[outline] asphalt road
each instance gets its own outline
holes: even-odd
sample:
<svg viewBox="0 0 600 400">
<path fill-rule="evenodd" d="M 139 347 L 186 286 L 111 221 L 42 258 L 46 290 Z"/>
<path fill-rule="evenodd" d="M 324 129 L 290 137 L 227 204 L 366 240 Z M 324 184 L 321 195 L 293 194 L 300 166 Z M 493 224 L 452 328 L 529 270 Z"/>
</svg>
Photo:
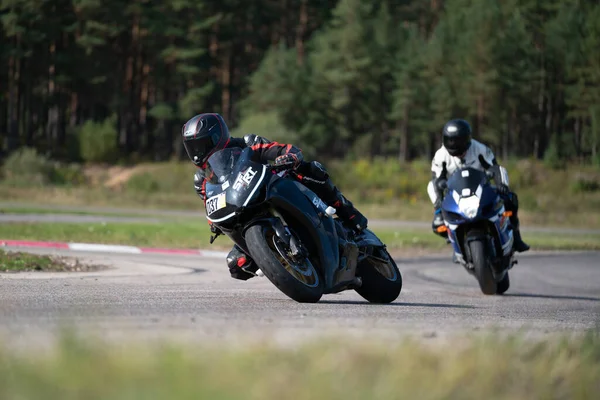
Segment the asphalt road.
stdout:
<svg viewBox="0 0 600 400">
<path fill-rule="evenodd" d="M 352 291 L 323 297 L 318 304 L 299 304 L 289 299 L 262 277 L 243 282 L 230 279 L 223 260 L 190 256 L 130 255 L 75 253 L 30 249 L 34 252 L 71 254 L 85 260 L 112 266 L 108 270 L 85 273 L 38 273 L 0 274 L 0 340 L 18 345 L 48 342 L 60 326 L 74 326 L 79 332 L 107 339 L 125 340 L 160 339 L 165 338 L 195 342 L 222 341 L 231 344 L 274 342 L 288 345 L 321 335 L 334 336 L 342 340 L 351 336 L 371 340 L 402 337 L 407 334 L 428 338 L 448 338 L 456 334 L 483 332 L 493 328 L 509 333 L 523 330 L 534 336 L 565 332 L 582 332 L 600 323 L 600 252 L 523 254 L 511 273 L 512 286 L 504 296 L 483 296 L 475 280 L 459 266 L 440 258 L 397 260 L 404 278 L 404 288 L 397 301 L 389 305 L 371 305 Z"/>
</svg>

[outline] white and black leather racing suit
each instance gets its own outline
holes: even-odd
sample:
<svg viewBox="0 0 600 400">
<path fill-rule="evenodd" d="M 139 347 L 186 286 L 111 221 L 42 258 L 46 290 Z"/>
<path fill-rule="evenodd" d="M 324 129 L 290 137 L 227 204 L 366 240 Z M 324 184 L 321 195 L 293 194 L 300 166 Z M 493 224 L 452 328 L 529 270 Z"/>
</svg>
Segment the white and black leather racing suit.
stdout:
<svg viewBox="0 0 600 400">
<path fill-rule="evenodd" d="M 438 149 L 432 161 L 432 179 L 429 183 L 427 189 L 428 194 L 434 206 L 434 218 L 432 224 L 433 232 L 447 238 L 447 233 L 438 233 L 437 228 L 444 224 L 441 212 L 441 204 L 443 197 L 443 191 L 448 178 L 457 170 L 464 167 L 474 168 L 483 171 L 490 170 L 493 174 L 494 180 L 497 186 L 499 193 L 503 200 L 507 211 L 512 211 L 511 222 L 514 229 L 515 250 L 522 252 L 528 250 L 529 246 L 523 242 L 520 233 L 520 225 L 518 217 L 518 196 L 509 189 L 509 177 L 506 169 L 498 164 L 494 154 L 490 148 L 484 144 L 473 139 L 470 146 L 462 158 L 451 156 L 444 146 Z"/>
</svg>

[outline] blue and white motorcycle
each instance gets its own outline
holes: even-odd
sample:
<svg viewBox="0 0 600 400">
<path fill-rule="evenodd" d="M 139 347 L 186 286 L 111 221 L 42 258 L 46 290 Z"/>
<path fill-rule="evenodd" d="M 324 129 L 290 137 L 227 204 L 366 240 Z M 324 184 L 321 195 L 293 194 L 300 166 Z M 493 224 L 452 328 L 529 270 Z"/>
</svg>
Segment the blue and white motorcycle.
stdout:
<svg viewBox="0 0 600 400">
<path fill-rule="evenodd" d="M 510 285 L 508 270 L 518 261 L 514 258 L 513 241 L 513 229 L 510 222 L 510 213 L 505 210 L 504 204 L 495 187 L 490 181 L 491 176 L 486 172 L 467 167 L 457 170 L 448 180 L 442 205 L 442 214 L 448 234 L 448 239 L 452 245 L 455 255 L 455 260 L 466 268 L 469 273 L 475 276 L 483 293 L 488 295 L 501 294 L 507 291 Z"/>
</svg>

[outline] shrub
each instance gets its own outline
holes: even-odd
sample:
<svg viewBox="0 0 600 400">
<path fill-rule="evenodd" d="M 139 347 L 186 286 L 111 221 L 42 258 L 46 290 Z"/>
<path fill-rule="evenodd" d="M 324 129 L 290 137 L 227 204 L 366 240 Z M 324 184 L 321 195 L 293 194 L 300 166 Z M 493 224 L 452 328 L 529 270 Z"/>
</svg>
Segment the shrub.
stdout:
<svg viewBox="0 0 600 400">
<path fill-rule="evenodd" d="M 54 165 L 51 160 L 44 155 L 39 153 L 33 148 L 24 147 L 10 154 L 6 160 L 3 167 L 3 175 L 6 182 L 12 185 L 44 185 L 52 182 L 52 178 L 55 174 Z"/>
<path fill-rule="evenodd" d="M 119 157 L 117 138 L 117 131 L 115 127 L 115 118 L 111 117 L 99 123 L 92 121 L 86 121 L 78 130 L 81 160 L 88 162 L 115 162 Z"/>
<path fill-rule="evenodd" d="M 59 185 L 77 186 L 86 183 L 86 178 L 81 165 L 77 164 L 56 164 L 52 170 L 51 183 Z"/>
<path fill-rule="evenodd" d="M 411 164 L 402 163 L 395 159 L 376 158 L 372 160 L 362 159 L 337 162 L 326 165 L 331 175 L 335 185 L 345 192 L 351 193 L 353 197 L 363 201 L 383 203 L 392 200 L 408 200 L 413 201 L 417 199 L 426 200 L 426 187 L 430 177 L 430 166 L 417 161 Z"/>
<path fill-rule="evenodd" d="M 138 174 L 131 177 L 126 183 L 126 189 L 130 191 L 144 193 L 157 193 L 160 189 L 160 182 L 150 173 L 146 172 L 144 173 Z"/>
<path fill-rule="evenodd" d="M 194 168 L 190 162 L 171 162 L 152 165 L 142 165 L 138 167 L 143 171 L 136 173 L 128 179 L 125 185 L 125 189 L 130 191 L 144 193 L 154 193 L 158 192 L 165 193 L 177 193 L 188 194 L 193 193 L 193 180 Z"/>
<path fill-rule="evenodd" d="M 576 175 L 572 184 L 572 189 L 574 193 L 595 192 L 600 191 L 600 176 L 592 174 L 580 173 Z"/>
</svg>

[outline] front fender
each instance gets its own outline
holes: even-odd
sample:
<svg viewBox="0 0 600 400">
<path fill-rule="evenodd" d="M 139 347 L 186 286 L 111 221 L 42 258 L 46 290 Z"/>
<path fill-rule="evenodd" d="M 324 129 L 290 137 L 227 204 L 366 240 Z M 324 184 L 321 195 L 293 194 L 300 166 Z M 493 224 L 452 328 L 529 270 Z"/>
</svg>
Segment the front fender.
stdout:
<svg viewBox="0 0 600 400">
<path fill-rule="evenodd" d="M 289 241 L 288 240 L 288 235 L 282 222 L 279 218 L 275 217 L 266 217 L 268 216 L 251 220 L 243 229 L 242 232 L 244 238 L 247 230 L 252 226 L 257 225 L 261 225 L 271 227 L 275 230 L 276 235 L 285 242 Z"/>
<path fill-rule="evenodd" d="M 275 179 L 269 186 L 267 193 L 267 201 L 284 215 L 290 216 L 292 220 L 285 221 L 293 229 L 295 223 L 301 224 L 311 238 L 318 253 L 321 270 L 324 276 L 326 289 L 333 286 L 335 272 L 339 266 L 339 242 L 333 219 L 328 216 L 318 212 L 313 202 L 316 195 L 298 182 L 287 179 Z"/>
</svg>

